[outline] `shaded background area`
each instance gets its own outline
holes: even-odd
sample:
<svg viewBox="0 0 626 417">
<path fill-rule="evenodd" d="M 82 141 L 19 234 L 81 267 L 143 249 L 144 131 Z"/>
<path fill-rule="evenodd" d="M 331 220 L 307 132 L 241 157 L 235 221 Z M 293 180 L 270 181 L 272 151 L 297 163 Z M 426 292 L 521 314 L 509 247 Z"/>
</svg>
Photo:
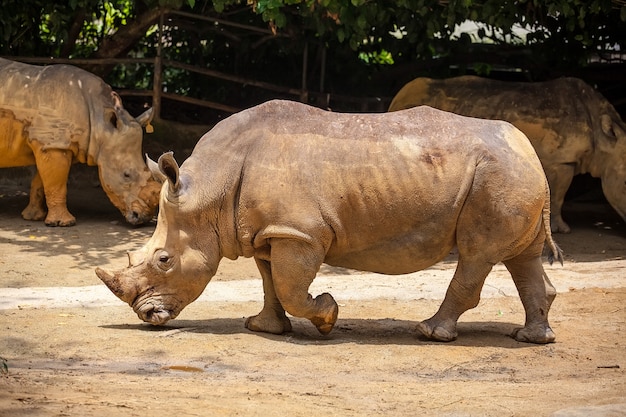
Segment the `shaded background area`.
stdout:
<svg viewBox="0 0 626 417">
<path fill-rule="evenodd" d="M 234 0 L 111 0 L 54 1 L 26 0 L 5 2 L 0 10 L 0 56 L 32 63 L 72 63 L 97 74 L 122 94 L 126 108 L 134 115 L 140 115 L 148 105 L 159 108 L 154 133 L 144 135 L 144 150 L 153 158 L 172 149 L 180 164 L 189 154 L 202 134 L 233 112 L 273 98 L 297 100 L 334 111 L 385 112 L 393 95 L 407 82 L 419 76 L 441 78 L 470 74 L 510 81 L 540 81 L 565 76 L 577 76 L 598 89 L 615 107 L 624 119 L 626 115 L 626 6 L 622 0 L 605 0 L 575 3 L 564 0 L 505 2 L 497 0 L 452 2 L 435 0 L 382 1 L 378 2 L 329 0 L 322 2 L 271 0 L 238 1 Z M 598 179 L 583 174 L 576 177 L 565 201 L 604 201 Z M 0 183 L 28 189 L 32 168 L 0 169 Z M 94 168 L 74 166 L 70 178 L 70 188 L 98 184 Z"/>
</svg>

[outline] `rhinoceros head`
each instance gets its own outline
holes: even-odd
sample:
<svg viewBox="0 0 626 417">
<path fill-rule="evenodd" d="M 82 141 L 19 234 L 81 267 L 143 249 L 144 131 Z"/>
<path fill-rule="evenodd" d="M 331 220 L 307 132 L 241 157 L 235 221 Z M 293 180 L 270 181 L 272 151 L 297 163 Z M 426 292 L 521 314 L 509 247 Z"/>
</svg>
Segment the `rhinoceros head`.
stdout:
<svg viewBox="0 0 626 417">
<path fill-rule="evenodd" d="M 112 273 L 96 268 L 96 274 L 116 296 L 130 305 L 142 320 L 155 325 L 160 325 L 177 316 L 183 308 L 198 297 L 215 274 L 221 257 L 215 223 L 210 210 L 197 211 L 197 200 L 186 191 L 187 183 L 180 177 L 178 165 L 170 152 L 161 156 L 158 163 L 159 172 L 166 180 L 161 192 L 157 224 L 154 234 L 146 244 L 138 251 L 129 253 L 129 266 L 125 269 Z"/>
<path fill-rule="evenodd" d="M 616 111 L 612 111 L 607 114 L 603 114 L 600 119 L 601 123 L 602 134 L 599 139 L 596 137 L 596 152 L 595 161 L 596 169 L 600 169 L 603 192 L 607 200 L 622 218 L 626 222 L 626 125 L 620 118 Z"/>
<path fill-rule="evenodd" d="M 121 101 L 116 93 L 112 92 L 113 107 L 104 108 L 104 122 L 96 128 L 101 135 L 99 139 L 91 140 L 94 144 L 90 150 L 91 163 L 98 164 L 100 181 L 104 190 L 112 203 L 120 210 L 128 222 L 135 225 L 143 223 L 152 219 L 156 211 L 161 184 L 153 178 L 148 168 L 142 158 L 142 128 L 152 119 L 152 109 L 148 110 L 135 119 L 122 107 Z"/>
</svg>

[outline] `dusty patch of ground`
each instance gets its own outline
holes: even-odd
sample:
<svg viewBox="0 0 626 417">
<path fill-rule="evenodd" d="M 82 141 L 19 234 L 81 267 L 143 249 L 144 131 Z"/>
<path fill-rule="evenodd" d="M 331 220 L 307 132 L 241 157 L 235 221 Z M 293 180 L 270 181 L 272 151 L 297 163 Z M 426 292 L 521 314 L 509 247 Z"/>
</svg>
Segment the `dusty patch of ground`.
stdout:
<svg viewBox="0 0 626 417">
<path fill-rule="evenodd" d="M 244 328 L 244 318 L 261 310 L 260 279 L 251 260 L 225 261 L 206 291 L 246 286 L 259 287 L 249 300 L 226 295 L 224 300 L 201 299 L 187 307 L 176 320 L 163 327 L 152 327 L 140 322 L 129 307 L 111 297 L 103 302 L 84 300 L 48 308 L 41 298 L 20 299 L 18 306 L 0 310 L 0 356 L 7 360 L 8 374 L 0 376 L 0 416 L 120 416 L 173 415 L 182 416 L 233 415 L 442 416 L 545 416 L 567 407 L 626 404 L 626 228 L 606 205 L 579 204 L 568 206 L 567 215 L 574 233 L 555 237 L 566 252 L 566 266 L 545 267 L 560 293 L 551 310 L 551 320 L 558 342 L 544 347 L 519 343 L 506 336 L 525 319 L 519 299 L 506 287 L 511 283 L 502 268 L 497 268 L 487 281 L 488 297 L 461 318 L 459 340 L 447 344 L 433 343 L 416 337 L 415 323 L 434 314 L 440 302 L 436 291 L 444 292 L 455 265 L 451 260 L 412 276 L 402 284 L 382 276 L 323 267 L 321 283 L 331 286 L 341 307 L 338 325 L 329 337 L 321 337 L 310 323 L 294 318 L 294 332 L 280 336 L 251 333 Z M 19 213 L 28 201 L 21 187 L 0 187 L 0 308 L 17 287 L 27 292 L 37 287 L 97 289 L 100 283 L 93 272 L 95 266 L 118 268 L 126 265 L 125 252 L 139 247 L 151 234 L 154 227 L 128 228 L 98 187 L 71 191 L 70 209 L 79 219 L 74 228 L 47 228 L 41 223 L 23 221 Z M 626 414 L 626 405 L 617 406 L 617 416 Z M 436 287 L 426 292 L 425 285 Z"/>
</svg>

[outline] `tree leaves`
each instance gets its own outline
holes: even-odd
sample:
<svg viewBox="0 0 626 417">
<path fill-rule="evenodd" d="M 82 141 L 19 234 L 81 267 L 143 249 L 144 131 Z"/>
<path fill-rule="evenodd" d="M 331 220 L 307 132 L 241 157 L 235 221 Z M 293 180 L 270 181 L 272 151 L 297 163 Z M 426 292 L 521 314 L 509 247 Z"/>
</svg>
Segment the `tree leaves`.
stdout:
<svg viewBox="0 0 626 417">
<path fill-rule="evenodd" d="M 322 43 L 327 48 L 343 48 L 373 65 L 407 62 L 449 55 L 468 38 L 451 34 L 466 20 L 483 23 L 480 30 L 469 41 L 486 40 L 500 44 L 510 43 L 512 38 L 518 46 L 532 47 L 538 62 L 542 59 L 545 66 L 570 68 L 573 63 L 586 62 L 590 55 L 615 47 L 626 50 L 626 7 L 622 0 L 330 0 L 217 0 L 200 2 L 195 0 L 4 0 L 0 12 L 0 54 L 51 56 L 89 56 L 101 49 L 106 39 L 123 27 L 136 24 L 134 19 L 146 10 L 160 8 L 178 9 L 216 17 L 226 14 L 245 23 L 263 21 L 274 33 L 290 39 L 294 50 L 311 41 Z M 525 39 L 515 38 L 514 31 L 523 26 L 527 32 Z M 77 42 L 76 32 L 68 33 L 68 28 L 78 25 L 82 30 Z M 205 31 L 218 30 L 227 33 L 226 29 L 206 26 Z M 237 54 L 245 56 L 253 52 L 242 50 Z M 245 41 L 238 48 L 252 48 Z M 186 39 L 180 48 L 190 43 Z"/>
</svg>

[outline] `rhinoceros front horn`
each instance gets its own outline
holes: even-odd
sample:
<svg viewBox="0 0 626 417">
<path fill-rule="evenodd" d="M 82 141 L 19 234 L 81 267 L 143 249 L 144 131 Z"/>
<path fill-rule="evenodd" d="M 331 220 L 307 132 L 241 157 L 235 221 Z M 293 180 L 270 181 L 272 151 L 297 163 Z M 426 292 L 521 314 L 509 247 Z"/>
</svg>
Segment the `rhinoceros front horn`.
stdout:
<svg viewBox="0 0 626 417">
<path fill-rule="evenodd" d="M 112 274 L 100 268 L 96 268 L 95 273 L 106 285 L 115 295 L 123 301 L 130 304 L 133 301 L 134 297 L 129 290 L 125 287 L 116 274 Z"/>
</svg>

